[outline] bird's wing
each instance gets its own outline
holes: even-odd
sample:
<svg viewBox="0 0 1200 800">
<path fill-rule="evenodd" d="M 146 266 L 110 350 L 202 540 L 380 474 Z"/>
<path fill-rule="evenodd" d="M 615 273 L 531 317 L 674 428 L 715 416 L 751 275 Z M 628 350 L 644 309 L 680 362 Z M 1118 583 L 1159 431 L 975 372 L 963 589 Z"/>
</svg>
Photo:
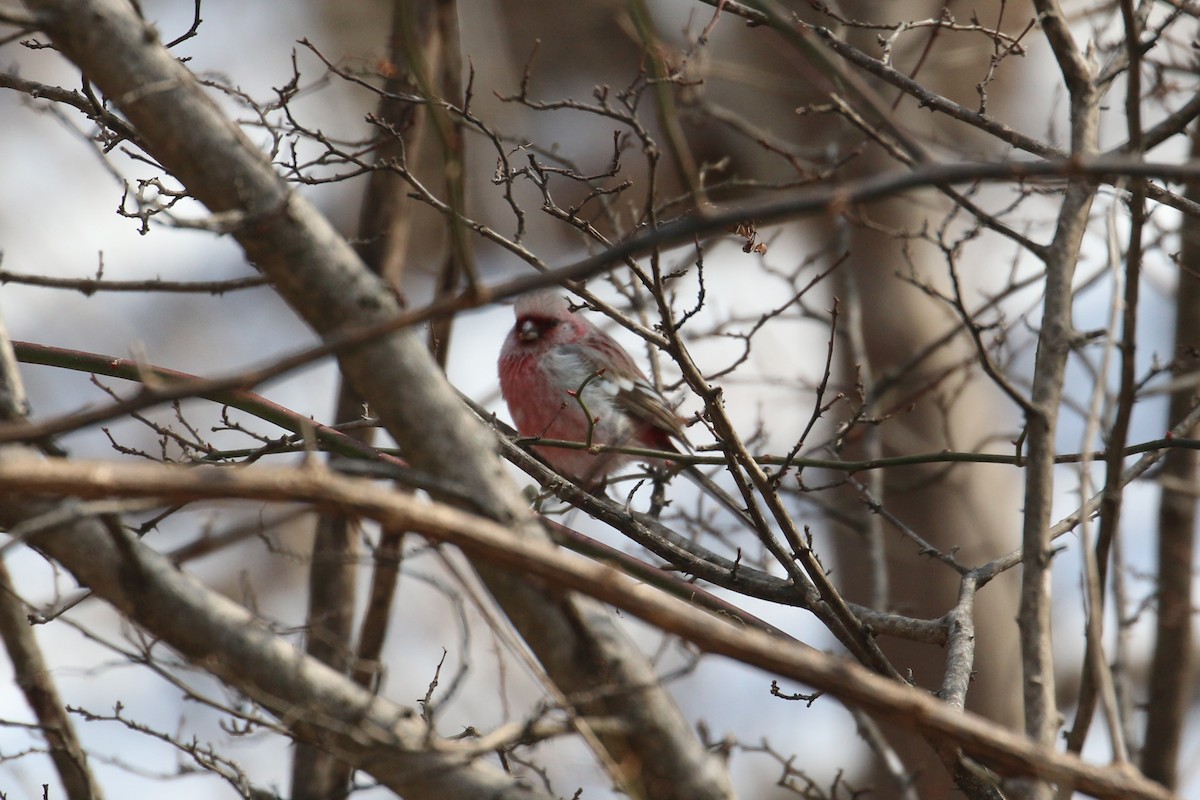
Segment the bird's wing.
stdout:
<svg viewBox="0 0 1200 800">
<path fill-rule="evenodd" d="M 592 334 L 587 347 L 573 348 L 577 357 L 589 366 L 590 370 L 612 395 L 613 402 L 632 417 L 649 425 L 686 444 L 682 419 L 645 376 L 622 347 L 615 340 L 597 329 Z M 595 352 L 602 352 L 607 360 L 607 365 L 595 356 Z"/>
<path fill-rule="evenodd" d="M 644 379 L 632 380 L 622 378 L 615 402 L 632 416 L 643 421 L 677 439 L 685 441 L 682 419 L 655 388 Z"/>
</svg>

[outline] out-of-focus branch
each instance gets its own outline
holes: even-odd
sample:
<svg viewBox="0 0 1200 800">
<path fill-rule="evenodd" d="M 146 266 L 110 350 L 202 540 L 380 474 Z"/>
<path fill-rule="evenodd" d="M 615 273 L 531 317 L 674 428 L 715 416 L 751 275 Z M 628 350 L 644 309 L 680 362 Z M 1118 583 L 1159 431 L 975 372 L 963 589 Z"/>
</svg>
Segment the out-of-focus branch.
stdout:
<svg viewBox="0 0 1200 800">
<path fill-rule="evenodd" d="M 68 800 L 103 800 L 101 789 L 89 767 L 87 756 L 80 744 L 31 627 L 32 623 L 12 580 L 6 564 L 0 558 L 0 634 L 13 667 L 15 681 L 22 691 L 47 742 L 50 756 Z M 5 327 L 0 320 L 0 420 L 14 420 L 27 413 L 26 395 L 13 349 Z"/>
<path fill-rule="evenodd" d="M 1109 468 L 1101 501 L 1101 536 L 1095 547 L 1090 516 L 1083 516 L 1079 525 L 1086 622 L 1086 650 L 1081 676 L 1074 723 L 1065 736 L 1068 751 L 1081 752 L 1089 730 L 1097 698 L 1103 701 L 1115 761 L 1128 762 L 1128 750 L 1119 719 L 1112 672 L 1103 642 L 1105 611 L 1105 577 L 1109 549 L 1105 544 L 1105 509 L 1113 507 L 1112 494 L 1121 495 L 1121 459 L 1116 459 L 1116 466 Z M 1121 324 L 1123 292 L 1118 291 L 1125 278 L 1117 230 L 1115 202 L 1108 209 L 1108 254 L 1114 289 L 1109 311 L 1109 330 L 1117 330 Z M 1108 392 L 1108 385 L 1101 378 L 1093 387 L 1086 418 L 1083 445 L 1084 452 L 1098 437 Z M 1080 462 L 1080 498 L 1085 501 L 1093 494 L 1091 458 Z M 1104 344 L 1096 375 L 1109 375 L 1118 341 L 1111 337 Z M 1119 401 L 1133 405 L 1133 391 L 1130 387 Z M 1060 787 L 1059 798 L 1069 798 L 1069 787 Z M 1113 435 L 1123 434 L 1128 432 L 1117 430 Z"/>
<path fill-rule="evenodd" d="M 47 741 L 49 752 L 68 800 L 100 800 L 103 796 L 99 785 L 89 767 L 87 756 L 79 742 L 34 636 L 28 616 L 12 582 L 7 566 L 0 560 L 0 634 L 13 665 L 15 678 L 37 720 L 38 727 Z"/>
<path fill-rule="evenodd" d="M 1118 309 L 1116 297 L 1120 296 L 1120 340 L 1119 383 L 1116 394 L 1116 411 L 1107 440 L 1111 448 L 1105 459 L 1105 489 L 1100 509 L 1100 524 L 1094 550 L 1083 555 L 1087 569 L 1088 621 L 1087 650 L 1080 687 L 1076 722 L 1068 736 L 1068 746 L 1077 753 L 1083 748 L 1097 695 L 1103 703 L 1115 760 L 1122 763 L 1130 757 L 1120 722 L 1111 671 L 1106 661 L 1102 644 L 1103 623 L 1110 555 L 1119 532 L 1124 495 L 1120 490 L 1123 461 L 1117 454 L 1127 444 L 1130 424 L 1136 402 L 1136 352 L 1143 232 L 1146 216 L 1144 183 L 1138 181 L 1132 186 L 1129 204 L 1129 243 L 1122 265 L 1118 247 L 1110 255 L 1115 271 L 1125 269 L 1114 281 L 1114 317 Z M 1125 49 L 1120 58 L 1128 61 L 1124 103 L 1129 137 L 1128 150 L 1137 157 L 1144 157 L 1141 115 L 1142 90 L 1140 40 L 1140 27 L 1131 0 L 1121 0 L 1120 4 L 1125 25 Z M 1099 401 L 1104 385 L 1104 377 L 1097 382 L 1094 409 L 1088 420 L 1089 430 L 1098 423 Z M 1086 549 L 1091 547 L 1091 536 L 1085 535 L 1081 544 Z M 1099 374 L 1107 377 L 1107 349 L 1105 363 Z M 1116 331 L 1115 320 L 1109 330 Z"/>
<path fill-rule="evenodd" d="M 470 291 L 478 282 L 469 230 L 464 221 L 467 207 L 465 126 L 461 115 L 448 113 L 443 102 L 429 102 L 427 125 L 436 136 L 446 191 L 446 203 L 452 213 L 445 217 L 447 248 L 438 272 L 434 290 L 435 297 L 452 297 L 458 294 L 460 282 Z M 422 13 L 429 14 L 432 20 L 422 31 L 412 24 L 413 10 L 427 4 L 402 3 L 399 19 L 410 70 L 423 95 L 431 99 L 439 97 L 464 108 L 468 102 L 463 88 L 463 58 L 456 0 L 439 0 L 430 8 L 423 8 Z M 445 314 L 430 322 L 428 339 L 430 349 L 438 363 L 444 367 L 448 356 L 453 325 L 453 317 Z"/>
<path fill-rule="evenodd" d="M 331 510 L 318 516 L 309 566 L 305 643 L 306 653 L 343 675 L 348 675 L 354 668 L 353 628 L 358 579 L 359 521 L 338 510 Z M 300 741 L 293 752 L 291 791 L 293 800 L 342 800 L 348 792 L 349 768 L 335 757 L 336 750 L 319 741 L 314 744 Z M 343 420 L 362 412 L 348 388 L 344 386 L 339 390 L 338 419 Z M 352 431 L 352 437 L 369 440 L 374 434 L 373 428 Z"/>
<path fill-rule="evenodd" d="M 473 800 L 484 796 L 520 800 L 548 800 L 548 796 L 532 791 L 496 769 L 475 764 L 472 758 L 442 750 L 419 715 L 375 696 L 302 653 L 272 633 L 243 608 L 182 574 L 172 559 L 155 553 L 118 525 L 86 513 L 59 515 L 70 504 L 36 497 L 0 480 L 0 523 L 9 530 L 32 519 L 58 514 L 60 525 L 36 534 L 38 548 L 52 557 L 57 552 L 90 576 L 79 581 L 158 637 L 287 721 L 295 721 L 299 709 L 303 718 L 292 730 L 303 740 L 321 739 L 336 747 L 340 756 L 363 768 L 399 794 L 419 800 Z M 58 721 L 48 706 L 63 708 L 51 692 L 39 691 L 38 705 L 47 716 L 53 757 L 76 774 L 62 774 L 70 798 L 96 798 L 81 749 L 71 753 L 69 720 Z M 10 421 L 26 412 L 23 386 L 8 336 L 0 325 L 0 418 Z M 18 668 L 36 668 L 36 651 L 24 639 L 32 634 L 13 631 L 16 599 L 9 586 L 0 587 L 3 592 L 0 626 Z M 66 461 L 50 462 L 20 445 L 0 447 L 0 464 L 34 464 L 66 466 Z M 45 683 L 36 681 L 31 685 L 44 690 Z"/>
<path fill-rule="evenodd" d="M 687 188 L 693 208 L 707 203 L 707 195 L 701 180 L 696 161 L 682 126 L 674 89 L 671 61 L 667 54 L 667 45 L 658 35 L 646 0 L 630 0 L 628 7 L 634 29 L 643 49 L 650 74 L 650 85 L 667 148 L 667 156 L 672 162 L 678 181 Z"/>
<path fill-rule="evenodd" d="M 246 222 L 233 233 L 250 261 L 268 276 L 284 300 L 323 337 L 335 337 L 349 329 L 391 324 L 401 313 L 396 298 L 307 200 L 291 191 L 266 159 L 221 112 L 184 66 L 159 43 L 155 31 L 121 0 L 29 0 L 26 5 L 43 16 L 51 39 L 125 115 L 144 140 L 149 153 L 213 213 L 238 211 Z M 706 751 L 644 657 L 606 609 L 586 597 L 546 591 L 519 573 L 478 563 L 480 577 L 565 697 L 577 699 L 581 718 L 609 717 L 621 722 L 596 732 L 612 762 L 621 766 L 622 789 L 636 797 L 724 800 L 733 794 L 724 765 Z M 505 522 L 514 541 L 545 536 L 496 456 L 493 435 L 464 407 L 413 331 L 400 330 L 341 353 L 339 361 L 349 383 L 378 416 L 413 466 L 460 482 L 484 514 Z M 594 689 L 599 674 L 612 690 L 598 696 Z"/>
<path fill-rule="evenodd" d="M 334 749 L 338 757 L 371 774 L 381 783 L 405 798 L 476 800 L 482 796 L 514 800 L 549 800 L 549 796 L 530 788 L 493 767 L 478 763 L 466 746 L 436 739 L 415 709 L 401 707 L 361 687 L 277 637 L 248 611 L 180 572 L 169 560 L 150 550 L 120 528 L 110 529 L 90 515 L 37 534 L 29 542 L 65 566 L 79 581 L 160 640 L 290 724 L 292 732 L 304 741 L 321 741 Z M 32 499 L 13 484 L 4 484 L 3 525 L 10 526 L 61 508 L 58 504 Z M 7 466 L 34 467 L 31 458 L 10 445 L 0 456 Z M 68 466 L 42 461 L 47 467 Z"/>
<path fill-rule="evenodd" d="M 168 281 L 156 279 L 144 280 L 115 280 L 98 278 L 62 278 L 46 275 L 27 275 L 0 270 L 0 284 L 11 283 L 49 288 L 74 290 L 88 296 L 100 292 L 129 292 L 202 293 L 220 295 L 227 292 L 264 286 L 268 282 L 263 276 L 257 276 L 209 281 Z"/>
<path fill-rule="evenodd" d="M 361 630 L 371 637 L 365 653 L 356 654 L 352 636 L 359 552 L 357 521 L 340 512 L 328 511 L 318 517 L 309 576 L 308 653 L 346 674 L 365 675 L 362 665 L 355 662 L 356 656 L 377 660 L 391 611 L 383 602 L 393 595 L 399 572 L 386 560 L 377 560 L 368 607 Z M 421 62 L 441 49 L 429 5 L 396 0 L 391 4 L 387 75 L 376 111 L 378 142 L 374 153 L 377 163 L 404 162 L 408 153 L 417 154 L 427 121 L 426 105 L 399 99 L 414 89 L 413 72 L 401 65 Z M 402 178 L 388 170 L 374 170 L 367 182 L 356 235 L 358 253 L 367 267 L 399 292 L 410 253 L 412 208 Z M 351 770 L 324 748 L 301 744 L 293 752 L 292 800 L 340 800 L 347 795 Z M 338 425 L 361 417 L 363 403 L 343 378 L 337 388 L 335 418 Z M 369 446 L 375 431 L 368 429 L 355 432 L 355 438 Z M 414 35 L 404 36 L 406 25 L 418 28 Z M 416 53 L 409 50 L 413 42 L 419 42 Z M 403 534 L 392 530 L 389 539 Z"/>
<path fill-rule="evenodd" d="M 49 461 L 11 455 L 0 463 L 0 483 L 11 496 L 48 495 L 163 497 L 174 500 L 214 498 L 303 501 L 352 509 L 355 513 L 453 544 L 476 557 L 564 587 L 569 586 L 594 595 L 702 648 L 828 691 L 853 704 L 884 715 L 939 741 L 945 739 L 1002 774 L 1031 774 L 1066 783 L 1098 797 L 1166 799 L 1171 793 L 1129 771 L 1089 765 L 969 713 L 963 714 L 924 691 L 879 676 L 855 664 L 753 629 L 735 626 L 653 588 L 636 584 L 610 567 L 581 560 L 534 539 L 514 539 L 507 528 L 488 519 L 328 472 L 319 467 L 242 470 L 135 463 Z M 256 700 L 278 679 L 283 685 L 263 702 L 274 709 L 300 677 L 320 678 L 331 693 L 326 699 L 350 704 L 336 713 L 324 706 L 310 707 L 315 715 L 341 719 L 394 707 L 378 697 L 364 707 L 354 685 L 259 630 L 245 611 L 198 584 L 148 548 L 127 536 L 103 535 L 95 543 L 81 522 L 72 529 L 37 534 L 30 542 L 66 565 L 101 596 L 129 614 L 139 602 L 156 606 L 132 616 L 147 620 L 147 628 L 192 657 L 200 656 L 196 637 L 214 636 L 236 615 L 241 621 L 216 639 L 203 641 L 204 663 L 239 688 L 249 688 Z M 258 645 L 253 655 L 268 662 L 233 681 L 226 660 L 241 654 L 245 638 Z M 171 616 L 184 612 L 202 630 L 175 631 Z M 122 584 L 120 576 L 138 575 L 137 585 Z M 214 643 L 239 643 L 239 648 L 214 647 Z M 452 753 L 454 747 L 443 743 L 437 752 Z M 255 690 L 255 680 L 268 680 Z"/>
<path fill-rule="evenodd" d="M 26 428 L 29 434 L 0 440 L 31 442 L 56 433 L 68 432 L 185 397 L 200 397 L 241 411 L 299 435 L 315 434 L 321 448 L 358 458 L 389 459 L 387 453 L 345 436 L 343 432 L 282 407 L 257 394 L 227 387 L 255 384 L 280 373 L 273 367 L 252 369 L 224 379 L 209 379 L 134 360 L 19 341 L 13 343 L 18 361 L 144 382 L 143 390 L 130 399 L 78 416 L 54 417 Z M 783 466 L 833 470 L 850 474 L 930 464 L 1000 464 L 1024 468 L 1026 457 L 1016 454 L 941 451 L 859 460 L 787 456 L 755 455 L 754 460 L 762 466 Z M 598 452 L 619 452 L 638 457 L 681 464 L 720 466 L 726 463 L 724 456 L 664 451 L 626 446 L 594 446 Z M 1200 439 L 1186 437 L 1184 429 L 1163 437 L 1128 445 L 1120 451 L 1121 457 L 1172 450 L 1200 450 Z M 1081 453 L 1056 453 L 1056 465 L 1106 459 L 1107 449 Z M 429 474 L 409 475 L 412 487 L 453 493 L 452 483 L 431 484 Z M 548 439 L 521 439 L 521 444 L 584 449 L 587 443 Z M 1180 388 L 1193 387 L 1198 373 L 1189 369 L 1180 373 Z M 304 446 L 301 442 L 292 447 L 282 443 L 278 452 L 288 452 Z M 295 368 L 299 359 L 285 359 L 288 368 Z"/>
<path fill-rule="evenodd" d="M 1197 499 L 1197 457 L 1195 452 L 1183 451 L 1164 455 L 1158 516 L 1158 573 L 1155 642 L 1151 666 L 1141 765 L 1148 776 L 1171 788 L 1178 786 L 1180 744 L 1195 688 L 1195 666 L 1193 656 L 1194 576 Z M 1194 369 L 1200 340 L 1200 226 L 1195 218 L 1185 217 L 1180 221 L 1182 248 L 1177 268 L 1178 280 L 1175 303 L 1173 374 L 1187 373 Z M 1191 411 L 1195 390 L 1184 386 L 1171 394 L 1167 418 L 1172 424 Z M 1200 129 L 1192 130 L 1191 158 L 1200 158 Z M 1188 196 L 1200 200 L 1200 185 L 1189 182 Z M 1191 437 L 1200 431 L 1200 426 L 1194 424 L 1180 433 Z"/>
<path fill-rule="evenodd" d="M 314 435 L 322 448 L 356 458 L 385 459 L 398 466 L 399 461 L 378 451 L 332 427 L 322 424 L 249 391 L 234 389 L 212 389 L 214 384 L 196 376 L 135 360 L 23 342 L 13 342 L 16 358 L 22 363 L 46 365 L 143 383 L 143 390 L 137 395 L 147 402 L 153 395 L 158 398 L 142 408 L 189 396 L 200 397 L 241 411 L 300 436 Z M 115 408 L 127 409 L 125 413 L 137 410 L 130 405 L 139 403 L 136 398 L 115 405 L 114 417 L 120 415 Z M 174 389 L 181 386 L 191 386 L 197 391 L 180 393 Z M 28 437 L 27 443 L 44 437 L 38 435 Z"/>
<path fill-rule="evenodd" d="M 209 379 L 199 385 L 156 388 L 114 406 L 84 412 L 44 423 L 7 423 L 0 425 L 0 442 L 36 440 L 114 418 L 172 399 L 251 386 L 315 361 L 455 310 L 472 308 L 543 287 L 586 278 L 650 247 L 683 243 L 704 232 L 720 230 L 749 216 L 764 222 L 837 210 L 848 204 L 871 201 L 924 186 L 980 180 L 1013 180 L 1044 176 L 1102 179 L 1106 176 L 1144 177 L 1158 175 L 1186 181 L 1200 177 L 1200 166 L 1189 164 L 1153 164 L 1121 158 L 1104 157 L 1058 162 L 991 164 L 943 164 L 800 193 L 788 199 L 749 203 L 688 218 L 633 237 L 601 253 L 562 268 L 512 279 L 490 287 L 477 287 L 471 295 L 438 300 L 421 309 L 397 314 L 372 324 L 361 318 L 353 328 L 327 332 L 323 343 L 278 360 L 265 367 L 241 371 L 227 378 Z M 1190 212 L 1200 217 L 1200 203 L 1188 201 Z M 666 345 L 659 337 L 653 341 L 660 347 Z"/>
</svg>

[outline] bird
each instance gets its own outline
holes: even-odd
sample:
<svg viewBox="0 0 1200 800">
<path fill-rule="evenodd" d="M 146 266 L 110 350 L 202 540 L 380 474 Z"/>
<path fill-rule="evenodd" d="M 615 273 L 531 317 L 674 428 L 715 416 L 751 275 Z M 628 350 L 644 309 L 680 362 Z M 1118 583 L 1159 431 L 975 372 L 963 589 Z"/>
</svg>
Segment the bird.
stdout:
<svg viewBox="0 0 1200 800">
<path fill-rule="evenodd" d="M 643 373 L 629 353 L 616 340 L 579 313 L 573 313 L 562 290 L 552 288 L 526 293 L 514 302 L 515 323 L 503 342 L 498 362 L 500 389 L 518 432 L 523 437 L 640 448 L 679 453 L 677 443 L 690 451 L 682 419 Z M 593 490 L 602 487 L 608 476 L 635 457 L 626 453 L 536 444 L 532 448 L 551 468 Z M 687 464 L 680 470 L 741 519 L 748 520 L 746 509 L 695 467 Z M 642 458 L 653 467 L 667 467 L 665 459 Z"/>
<path fill-rule="evenodd" d="M 672 440 L 685 442 L 682 420 L 617 341 L 581 314 L 573 313 L 563 292 L 552 289 L 532 292 L 517 299 L 514 309 L 516 320 L 502 347 L 498 364 L 501 392 L 521 436 L 605 445 L 677 451 Z M 534 450 L 556 471 L 592 487 L 602 483 L 609 474 L 631 460 L 630 455 L 609 451 L 599 453 L 551 446 L 534 446 Z"/>
</svg>

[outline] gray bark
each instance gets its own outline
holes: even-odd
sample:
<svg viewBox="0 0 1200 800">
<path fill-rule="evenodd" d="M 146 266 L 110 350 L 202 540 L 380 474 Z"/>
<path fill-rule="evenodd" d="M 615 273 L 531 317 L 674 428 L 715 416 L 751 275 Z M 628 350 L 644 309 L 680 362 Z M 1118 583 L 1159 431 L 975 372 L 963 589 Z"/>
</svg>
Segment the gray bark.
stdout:
<svg viewBox="0 0 1200 800">
<path fill-rule="evenodd" d="M 324 338 L 388 320 L 399 312 L 394 296 L 309 202 L 290 192 L 268 162 L 210 100 L 188 70 L 161 45 L 154 30 L 121 0 L 32 0 L 27 3 L 53 41 L 128 118 L 152 156 L 213 212 L 241 218 L 234 237 L 290 306 Z M 549 592 L 513 572 L 477 565 L 484 583 L 567 699 L 586 692 L 593 698 L 577 706 L 582 716 L 614 717 L 618 722 L 597 735 L 625 790 L 634 796 L 661 798 L 727 798 L 733 793 L 723 767 L 704 750 L 649 665 L 607 611 L 594 600 Z M 399 444 L 414 467 L 456 480 L 485 514 L 511 526 L 515 537 L 543 535 L 495 452 L 494 436 L 464 407 L 414 332 L 401 330 L 340 353 L 342 373 Z M 135 602 L 129 610 L 136 621 L 155 610 Z"/>
</svg>

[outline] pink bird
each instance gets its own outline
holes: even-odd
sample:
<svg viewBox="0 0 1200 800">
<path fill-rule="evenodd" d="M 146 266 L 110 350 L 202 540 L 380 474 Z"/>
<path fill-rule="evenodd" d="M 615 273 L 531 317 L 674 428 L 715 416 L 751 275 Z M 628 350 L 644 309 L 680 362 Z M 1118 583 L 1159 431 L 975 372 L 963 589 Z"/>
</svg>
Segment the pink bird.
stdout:
<svg viewBox="0 0 1200 800">
<path fill-rule="evenodd" d="M 594 444 L 639 447 L 678 452 L 671 439 L 685 441 L 681 419 L 649 381 L 622 346 L 580 314 L 572 314 L 561 289 L 533 292 L 518 299 L 515 305 L 516 323 L 503 344 L 498 364 L 501 390 L 519 433 L 524 436 Z M 632 456 L 611 452 L 597 454 L 584 450 L 535 445 L 536 452 L 557 471 L 588 486 L 600 485 L 609 473 L 630 460 Z"/>
</svg>

